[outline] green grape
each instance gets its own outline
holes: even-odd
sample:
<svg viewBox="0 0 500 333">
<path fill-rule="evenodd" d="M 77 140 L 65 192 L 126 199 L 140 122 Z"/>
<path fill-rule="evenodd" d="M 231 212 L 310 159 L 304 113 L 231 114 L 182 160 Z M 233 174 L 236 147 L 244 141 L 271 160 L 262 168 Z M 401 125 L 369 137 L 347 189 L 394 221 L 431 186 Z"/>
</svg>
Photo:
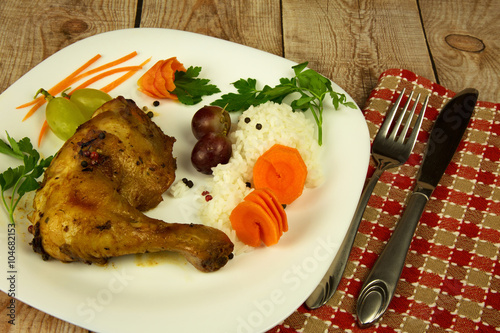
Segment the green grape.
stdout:
<svg viewBox="0 0 500 333">
<path fill-rule="evenodd" d="M 89 120 L 92 116 L 96 109 L 103 105 L 106 102 L 112 100 L 111 96 L 104 92 L 100 90 L 88 88 L 83 88 L 75 91 L 71 94 L 70 101 L 77 105 L 82 111 L 86 119 Z"/>
<path fill-rule="evenodd" d="M 85 122 L 87 120 L 82 111 L 77 105 L 63 97 L 55 97 L 50 99 L 46 109 L 46 119 L 49 126 L 56 136 L 65 141 L 71 137 L 75 133 L 78 126 Z"/>
</svg>

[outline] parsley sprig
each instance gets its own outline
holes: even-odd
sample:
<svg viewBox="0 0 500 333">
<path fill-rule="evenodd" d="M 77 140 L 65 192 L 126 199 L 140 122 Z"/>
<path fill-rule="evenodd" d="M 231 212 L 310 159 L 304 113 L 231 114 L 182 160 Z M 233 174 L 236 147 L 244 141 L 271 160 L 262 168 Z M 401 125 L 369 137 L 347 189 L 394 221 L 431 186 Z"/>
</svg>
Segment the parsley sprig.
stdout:
<svg viewBox="0 0 500 333">
<path fill-rule="evenodd" d="M 198 103 L 201 101 L 203 96 L 211 95 L 220 92 L 220 91 L 215 85 L 209 84 L 209 79 L 205 79 L 197 78 L 201 71 L 201 67 L 195 67 L 191 66 L 185 71 L 176 71 L 174 81 L 176 88 L 171 92 L 177 96 L 179 101 L 184 104 L 189 105 L 193 105 Z"/>
<path fill-rule="evenodd" d="M 223 107 L 228 111 L 238 111 L 270 101 L 278 103 L 282 103 L 285 98 L 294 93 L 298 93 L 297 97 L 290 104 L 293 109 L 303 111 L 310 110 L 315 120 L 318 127 L 318 143 L 322 145 L 323 116 L 324 104 L 325 98 L 330 98 L 335 109 L 342 105 L 355 109 L 357 107 L 354 103 L 346 100 L 346 96 L 333 90 L 330 80 L 311 69 L 306 69 L 308 61 L 291 67 L 294 71 L 295 76 L 291 78 L 281 78 L 279 84 L 273 87 L 266 85 L 261 89 L 257 89 L 257 81 L 254 79 L 241 79 L 232 83 L 238 93 L 229 93 L 221 96 L 221 98 L 210 104 Z"/>
<path fill-rule="evenodd" d="M 23 164 L 15 168 L 9 168 L 0 175 L 0 179 L 1 195 L 3 203 L 9 214 L 9 218 L 12 224 L 15 224 L 13 215 L 16 207 L 23 196 L 27 193 L 35 190 L 39 188 L 39 184 L 36 179 L 42 175 L 46 167 L 48 167 L 53 157 L 53 155 L 45 159 L 40 159 L 40 155 L 33 147 L 30 139 L 26 137 L 18 141 L 10 137 L 7 132 L 8 143 L 0 138 L 0 153 L 2 153 L 23 161 Z M 6 197 L 6 192 L 12 188 L 12 194 L 10 199 Z"/>
</svg>

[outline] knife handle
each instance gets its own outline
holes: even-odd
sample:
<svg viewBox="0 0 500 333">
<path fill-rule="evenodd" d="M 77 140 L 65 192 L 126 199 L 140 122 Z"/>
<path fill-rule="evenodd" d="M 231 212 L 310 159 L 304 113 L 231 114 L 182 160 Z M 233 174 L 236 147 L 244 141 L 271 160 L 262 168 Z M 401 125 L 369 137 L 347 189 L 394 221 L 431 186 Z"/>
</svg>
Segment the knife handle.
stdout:
<svg viewBox="0 0 500 333">
<path fill-rule="evenodd" d="M 412 193 L 409 199 L 408 204 L 403 214 L 386 246 L 378 258 L 366 279 L 361 289 L 360 295 L 358 297 L 356 309 L 359 327 L 367 327 L 373 324 L 383 315 L 391 301 L 403 268 L 408 250 L 419 220 L 430 195 L 417 191 Z"/>
</svg>

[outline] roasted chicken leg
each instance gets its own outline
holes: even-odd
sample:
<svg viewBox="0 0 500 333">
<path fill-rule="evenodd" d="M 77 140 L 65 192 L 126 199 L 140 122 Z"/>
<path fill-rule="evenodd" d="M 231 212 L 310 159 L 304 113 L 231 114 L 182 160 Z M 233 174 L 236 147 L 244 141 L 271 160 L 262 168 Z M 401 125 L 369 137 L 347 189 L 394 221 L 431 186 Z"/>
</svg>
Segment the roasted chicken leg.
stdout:
<svg viewBox="0 0 500 333">
<path fill-rule="evenodd" d="M 105 263 L 108 258 L 129 254 L 164 251 L 179 252 L 198 269 L 205 272 L 215 271 L 224 266 L 232 254 L 233 245 L 225 233 L 217 229 L 196 224 L 169 223 L 147 217 L 141 212 L 157 206 L 162 201 L 162 194 L 174 181 L 176 164 L 171 152 L 175 139 L 166 135 L 132 101 L 119 97 L 103 105 L 94 113 L 93 118 L 80 126 L 74 136 L 65 143 L 45 172 L 44 179 L 34 198 L 34 212 L 31 218 L 34 236 L 32 243 L 33 249 L 47 259 L 51 257 L 65 262 L 78 261 L 89 263 Z"/>
</svg>

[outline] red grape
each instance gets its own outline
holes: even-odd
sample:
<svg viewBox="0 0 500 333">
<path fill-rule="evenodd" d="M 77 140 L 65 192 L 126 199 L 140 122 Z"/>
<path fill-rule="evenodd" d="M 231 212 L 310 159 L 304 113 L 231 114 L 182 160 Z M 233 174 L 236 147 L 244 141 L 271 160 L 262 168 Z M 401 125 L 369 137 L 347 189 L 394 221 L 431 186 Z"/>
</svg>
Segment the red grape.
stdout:
<svg viewBox="0 0 500 333">
<path fill-rule="evenodd" d="M 199 140 L 204 136 L 209 133 L 221 134 L 225 136 L 229 133 L 231 126 L 231 120 L 228 112 L 220 107 L 216 106 L 204 106 L 195 113 L 192 119 L 191 125 L 192 131 L 195 137 Z"/>
<path fill-rule="evenodd" d="M 197 141 L 193 149 L 191 156 L 191 161 L 196 170 L 205 174 L 212 174 L 212 168 L 220 164 L 227 164 L 232 154 L 232 150 L 231 141 L 224 135 L 210 132 Z"/>
</svg>

